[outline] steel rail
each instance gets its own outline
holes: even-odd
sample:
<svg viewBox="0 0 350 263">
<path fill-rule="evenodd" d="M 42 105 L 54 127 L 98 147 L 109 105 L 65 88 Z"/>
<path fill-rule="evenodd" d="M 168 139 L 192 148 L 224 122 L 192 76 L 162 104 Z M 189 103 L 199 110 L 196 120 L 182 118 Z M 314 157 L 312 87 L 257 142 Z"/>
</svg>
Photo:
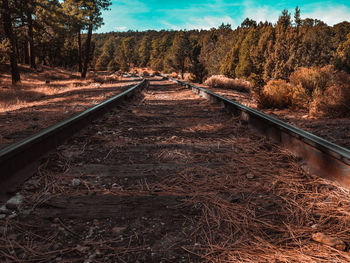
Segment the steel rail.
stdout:
<svg viewBox="0 0 350 263">
<path fill-rule="evenodd" d="M 350 150 L 347 149 L 308 132 L 286 123 L 278 119 L 246 106 L 210 91 L 192 84 L 182 81 L 174 79 L 169 80 L 191 89 L 196 93 L 212 102 L 222 104 L 228 110 L 241 118 L 248 123 L 248 126 L 264 135 L 276 143 L 289 150 L 297 156 L 301 158 L 307 167 L 309 172 L 317 175 L 321 177 L 335 181 L 345 187 L 350 188 Z"/>
<path fill-rule="evenodd" d="M 149 83 L 144 78 L 140 83 L 117 95 L 85 111 L 45 129 L 23 140 L 8 146 L 0 150 L 0 195 L 6 194 L 6 192 L 13 191 L 15 187 L 30 177 L 39 165 L 36 162 L 42 155 L 53 149 L 77 132 L 89 124 L 93 120 L 97 118 L 116 106 L 118 102 L 125 100 L 132 96 L 139 90 L 147 87 Z"/>
</svg>

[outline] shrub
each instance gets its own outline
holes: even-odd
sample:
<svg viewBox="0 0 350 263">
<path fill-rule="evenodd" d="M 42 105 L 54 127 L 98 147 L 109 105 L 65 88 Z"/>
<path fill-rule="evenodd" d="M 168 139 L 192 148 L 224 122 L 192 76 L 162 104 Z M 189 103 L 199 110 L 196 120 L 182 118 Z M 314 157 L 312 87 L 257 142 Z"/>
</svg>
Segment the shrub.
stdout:
<svg viewBox="0 0 350 263">
<path fill-rule="evenodd" d="M 143 71 L 142 76 L 144 77 L 148 77 L 149 75 L 148 71 Z"/>
<path fill-rule="evenodd" d="M 309 111 L 310 115 L 315 116 L 343 117 L 350 117 L 350 75 L 342 71 L 335 74 L 335 79 L 332 84 L 323 91 L 325 92 L 319 91 L 314 92 L 313 96 L 313 100 L 310 104 Z"/>
<path fill-rule="evenodd" d="M 266 84 L 260 92 L 255 95 L 258 103 L 258 106 L 262 108 L 270 108 L 268 107 L 277 108 L 295 107 L 300 108 L 307 106 L 308 97 L 304 89 L 300 86 L 295 86 L 289 83 L 284 80 L 271 80 Z"/>
<path fill-rule="evenodd" d="M 326 66 L 322 68 L 311 67 L 313 68 L 307 68 L 301 67 L 291 74 L 290 79 L 290 83 L 295 86 L 301 86 L 310 96 L 316 90 L 320 90 L 317 92 L 322 92 L 326 90 L 334 75 L 334 66 Z"/>
<path fill-rule="evenodd" d="M 247 81 L 240 79 L 234 79 L 226 77 L 222 75 L 214 75 L 210 77 L 205 81 L 205 85 L 214 88 L 231 89 L 244 92 L 249 92 L 252 87 L 251 83 Z"/>
</svg>

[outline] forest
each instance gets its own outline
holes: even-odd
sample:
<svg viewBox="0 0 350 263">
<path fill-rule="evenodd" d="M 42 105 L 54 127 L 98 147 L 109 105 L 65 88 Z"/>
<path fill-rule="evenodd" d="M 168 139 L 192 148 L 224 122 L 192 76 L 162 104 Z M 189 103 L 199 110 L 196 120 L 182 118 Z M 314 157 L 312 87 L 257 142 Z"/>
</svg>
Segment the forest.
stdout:
<svg viewBox="0 0 350 263">
<path fill-rule="evenodd" d="M 150 30 L 143 32 L 134 31 L 93 34 L 103 23 L 101 11 L 107 9 L 111 3 L 107 0 L 47 0 L 41 1 L 35 0 L 15 1 L 1 0 L 2 8 L 2 24 L 0 30 L 0 60 L 3 65 L 11 64 L 13 83 L 21 80 L 17 64 L 29 64 L 33 69 L 39 64 L 55 67 L 63 67 L 81 72 L 81 78 L 85 77 L 88 70 L 105 70 L 113 72 L 119 71 L 126 72 L 133 68 L 147 68 L 164 73 L 176 72 L 183 78 L 185 73 L 190 73 L 188 80 L 201 83 L 210 76 L 217 75 L 247 80 L 251 83 L 261 105 L 269 106 L 302 105 L 309 104 L 317 94 L 323 94 L 327 88 L 338 83 L 344 83 L 349 80 L 350 66 L 350 23 L 345 21 L 332 26 L 329 26 L 320 20 L 308 18 L 301 19 L 301 11 L 297 6 L 291 14 L 287 9 L 283 10 L 276 23 L 258 22 L 247 18 L 234 30 L 229 23 L 209 30 L 171 31 L 167 30 L 159 31 Z M 270 100 L 271 94 L 286 94 L 281 98 Z"/>
</svg>

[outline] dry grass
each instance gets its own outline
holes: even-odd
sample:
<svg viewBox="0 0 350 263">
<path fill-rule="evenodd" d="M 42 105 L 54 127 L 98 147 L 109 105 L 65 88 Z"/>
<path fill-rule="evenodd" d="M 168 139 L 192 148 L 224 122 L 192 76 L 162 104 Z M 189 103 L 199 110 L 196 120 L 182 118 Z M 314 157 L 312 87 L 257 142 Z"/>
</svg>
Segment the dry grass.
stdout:
<svg viewBox="0 0 350 263">
<path fill-rule="evenodd" d="M 250 90 L 252 86 L 250 82 L 240 79 L 233 79 L 220 75 L 214 75 L 210 77 L 205 81 L 205 85 L 209 86 L 213 88 L 231 89 L 244 92 L 250 92 Z"/>
<path fill-rule="evenodd" d="M 21 82 L 15 85 L 11 85 L 11 77 L 9 72 L 5 72 L 1 74 L 0 85 L 0 111 L 10 111 L 20 109 L 26 107 L 35 105 L 35 103 L 42 100 L 47 96 L 57 95 L 88 88 L 94 88 L 102 86 L 102 84 L 115 83 L 121 79 L 117 74 L 108 75 L 105 73 L 90 73 L 86 79 L 80 79 L 80 78 L 78 73 L 73 73 L 67 70 L 56 68 L 42 67 L 40 70 L 34 71 L 25 66 L 21 66 Z"/>
</svg>

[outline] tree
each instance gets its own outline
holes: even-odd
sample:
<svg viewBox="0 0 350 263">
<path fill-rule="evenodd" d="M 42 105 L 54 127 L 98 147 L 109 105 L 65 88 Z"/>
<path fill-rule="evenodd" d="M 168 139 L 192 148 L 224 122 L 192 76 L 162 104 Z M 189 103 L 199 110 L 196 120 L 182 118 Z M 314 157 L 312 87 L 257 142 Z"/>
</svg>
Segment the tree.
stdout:
<svg viewBox="0 0 350 263">
<path fill-rule="evenodd" d="M 8 0 L 2 0 L 1 12 L 3 24 L 4 29 L 6 37 L 9 41 L 9 45 L 10 47 L 9 52 L 11 71 L 12 79 L 12 83 L 14 84 L 20 81 L 20 75 L 17 63 L 17 58 L 16 49 L 15 51 L 16 46 L 13 32 L 11 14 L 8 2 Z"/>
<path fill-rule="evenodd" d="M 33 27 L 33 21 L 32 16 L 34 9 L 35 2 L 32 0 L 24 0 L 25 8 L 25 12 L 27 21 L 28 33 L 28 40 L 29 38 L 28 45 L 28 53 L 29 57 L 30 67 L 36 69 L 36 65 L 35 58 L 36 57 L 35 52 L 34 42 Z"/>
<path fill-rule="evenodd" d="M 183 31 L 179 31 L 175 36 L 173 43 L 171 47 L 168 59 L 168 63 L 170 67 L 176 71 L 180 71 L 182 79 L 184 78 L 185 67 L 186 65 L 185 63 L 187 58 L 189 57 L 190 51 L 190 42 L 187 33 Z"/>
<path fill-rule="evenodd" d="M 142 38 L 141 43 L 138 52 L 139 52 L 140 66 L 143 67 L 147 66 L 148 63 L 150 59 L 150 56 L 152 48 L 152 44 L 151 39 L 149 35 L 146 35 Z"/>
<path fill-rule="evenodd" d="M 197 82 L 202 83 L 204 78 L 208 73 L 204 65 L 200 62 L 199 58 L 201 53 L 201 48 L 202 48 L 198 41 L 199 40 L 193 40 L 191 44 L 191 50 L 189 56 L 190 62 L 189 66 L 189 70 L 194 76 L 194 77 L 193 81 Z"/>
<path fill-rule="evenodd" d="M 346 41 L 345 41 L 341 44 L 339 46 L 337 50 L 335 64 L 336 68 L 342 70 L 347 71 L 345 72 L 350 73 L 350 33 L 345 37 L 347 37 Z"/>
<path fill-rule="evenodd" d="M 82 8 L 87 11 L 88 23 L 88 27 L 87 38 L 85 44 L 85 55 L 82 72 L 81 75 L 82 78 L 86 78 L 86 76 L 88 68 L 88 64 L 90 60 L 90 54 L 92 35 L 92 31 L 98 28 L 99 27 L 103 24 L 103 20 L 101 16 L 102 15 L 101 11 L 103 10 L 107 10 L 108 8 L 111 4 L 110 0 L 82 0 L 81 5 L 82 3 Z"/>
</svg>

